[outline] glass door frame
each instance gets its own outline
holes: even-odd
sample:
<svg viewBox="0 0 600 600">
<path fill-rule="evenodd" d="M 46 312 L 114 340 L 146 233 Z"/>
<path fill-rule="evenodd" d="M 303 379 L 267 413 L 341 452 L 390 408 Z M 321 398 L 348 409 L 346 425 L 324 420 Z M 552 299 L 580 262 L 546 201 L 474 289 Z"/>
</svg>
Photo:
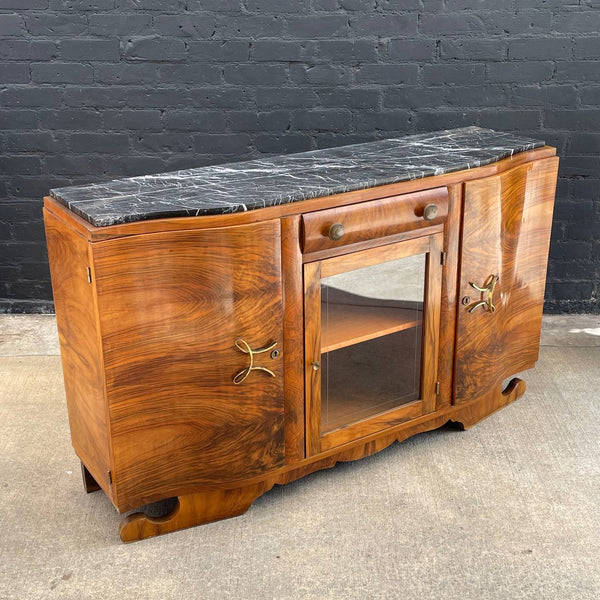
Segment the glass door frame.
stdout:
<svg viewBox="0 0 600 600">
<path fill-rule="evenodd" d="M 320 260 L 304 263 L 304 302 L 306 421 L 306 456 L 314 455 L 420 417 L 435 411 L 440 324 L 442 276 L 441 254 L 443 243 L 443 232 L 429 235 Z M 321 434 L 321 280 L 325 277 L 419 254 L 426 254 L 425 283 L 421 375 L 421 398 L 358 422 L 349 424 L 332 431 Z"/>
</svg>

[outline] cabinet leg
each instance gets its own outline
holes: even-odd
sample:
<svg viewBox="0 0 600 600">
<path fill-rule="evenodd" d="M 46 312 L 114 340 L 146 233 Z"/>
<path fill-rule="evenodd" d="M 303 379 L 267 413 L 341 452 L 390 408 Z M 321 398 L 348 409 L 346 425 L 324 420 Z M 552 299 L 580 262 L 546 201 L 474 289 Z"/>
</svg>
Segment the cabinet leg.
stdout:
<svg viewBox="0 0 600 600">
<path fill-rule="evenodd" d="M 504 390 L 497 389 L 492 391 L 488 394 L 477 401 L 467 404 L 463 407 L 459 408 L 451 417 L 451 421 L 460 424 L 465 431 L 485 418 L 521 397 L 525 391 L 526 387 L 526 383 L 522 380 L 518 378 L 513 378 Z"/>
<path fill-rule="evenodd" d="M 84 488 L 87 493 L 91 493 L 100 490 L 101 488 L 93 477 L 87 469 L 83 463 L 81 463 L 81 467 L 83 484 Z"/>
<path fill-rule="evenodd" d="M 179 496 L 177 504 L 171 513 L 165 516 L 157 518 L 149 517 L 143 513 L 135 513 L 124 518 L 121 522 L 119 530 L 122 542 L 131 542 L 227 518 L 238 516 L 246 512 L 255 499 L 273 487 L 265 482 L 261 482 L 241 488 L 208 491 Z"/>
</svg>

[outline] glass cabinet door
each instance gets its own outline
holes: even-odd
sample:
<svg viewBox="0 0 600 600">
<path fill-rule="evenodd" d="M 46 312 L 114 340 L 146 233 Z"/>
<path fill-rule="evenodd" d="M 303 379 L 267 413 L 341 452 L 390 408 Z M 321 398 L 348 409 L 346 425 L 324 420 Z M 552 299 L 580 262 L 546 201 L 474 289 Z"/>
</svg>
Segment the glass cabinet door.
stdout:
<svg viewBox="0 0 600 600">
<path fill-rule="evenodd" d="M 437 368 L 437 343 L 441 280 L 440 252 L 442 235 L 438 234 L 305 264 L 306 365 L 308 452 L 313 454 L 430 412 L 435 408 L 435 379 Z"/>
</svg>

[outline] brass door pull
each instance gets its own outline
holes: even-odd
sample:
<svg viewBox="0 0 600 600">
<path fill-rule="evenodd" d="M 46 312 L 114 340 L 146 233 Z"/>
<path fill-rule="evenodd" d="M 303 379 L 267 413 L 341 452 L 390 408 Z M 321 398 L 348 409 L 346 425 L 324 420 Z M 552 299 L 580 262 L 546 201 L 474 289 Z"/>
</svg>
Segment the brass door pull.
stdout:
<svg viewBox="0 0 600 600">
<path fill-rule="evenodd" d="M 492 274 L 488 279 L 489 283 L 485 287 L 481 287 L 469 281 L 469 285 L 485 296 L 482 300 L 474 304 L 467 309 L 470 314 L 479 307 L 482 307 L 491 313 L 495 312 L 495 306 L 493 303 L 493 295 L 495 287 L 499 280 L 500 277 Z"/>
<path fill-rule="evenodd" d="M 236 348 L 242 352 L 249 355 L 249 366 L 243 369 L 233 377 L 233 381 L 234 385 L 240 385 L 249 376 L 252 371 L 263 371 L 273 377 L 276 377 L 275 373 L 268 368 L 254 365 L 254 355 L 268 352 L 274 349 L 278 342 L 274 342 L 269 346 L 253 350 L 245 340 L 241 338 L 237 338 L 235 341 Z"/>
</svg>

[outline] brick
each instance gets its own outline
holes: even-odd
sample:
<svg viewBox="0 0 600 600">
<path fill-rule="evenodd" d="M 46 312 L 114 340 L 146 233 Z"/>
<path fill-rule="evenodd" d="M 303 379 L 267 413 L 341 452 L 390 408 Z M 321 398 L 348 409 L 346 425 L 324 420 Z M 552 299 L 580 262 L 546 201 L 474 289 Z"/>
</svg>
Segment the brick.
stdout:
<svg viewBox="0 0 600 600">
<path fill-rule="evenodd" d="M 214 12 L 226 12 L 239 13 L 242 9 L 242 0 L 187 0 L 186 4 L 187 10 L 191 11 L 204 10 Z"/>
<path fill-rule="evenodd" d="M 333 85 L 350 84 L 352 77 L 351 70 L 347 67 L 342 65 L 322 64 L 313 65 L 299 64 L 292 64 L 290 67 L 290 78 L 294 83 L 303 84 L 314 84 Z"/>
<path fill-rule="evenodd" d="M 56 42 L 47 40 L 36 40 L 32 41 L 28 40 L 13 38 L 0 39 L 0 56 L 4 60 L 50 60 L 58 57 L 58 45 Z"/>
<path fill-rule="evenodd" d="M 473 125 L 476 121 L 477 113 L 466 111 L 450 111 L 440 110 L 438 111 L 419 111 L 416 116 L 416 130 L 422 132 L 440 130 Z"/>
<path fill-rule="evenodd" d="M 130 107 L 153 108 L 159 108 L 163 109 L 167 106 L 172 107 L 183 106 L 187 106 L 189 102 L 191 94 L 188 92 L 182 94 L 182 90 L 173 88 L 155 88 L 157 87 L 148 88 L 128 87 L 124 93 L 126 104 Z"/>
<path fill-rule="evenodd" d="M 28 83 L 30 79 L 29 65 L 26 63 L 18 63 L 2 62 L 0 65 L 0 83 Z"/>
<path fill-rule="evenodd" d="M 9 151 L 18 152 L 52 152 L 57 150 L 55 138 L 51 133 L 45 132 L 32 132 L 22 133 L 24 132 L 14 133 L 5 134 L 5 149 Z"/>
<path fill-rule="evenodd" d="M 475 9 L 480 10 L 502 10 L 511 9 L 513 4 L 512 0 L 445 0 L 446 10 L 450 12 L 461 10 Z"/>
<path fill-rule="evenodd" d="M 291 112 L 283 110 L 268 111 L 270 112 L 257 113 L 254 111 L 231 111 L 228 116 L 228 121 L 230 129 L 237 132 L 250 131 L 256 132 L 267 131 L 274 131 L 279 132 L 288 130 L 291 126 Z"/>
<path fill-rule="evenodd" d="M 600 61 L 575 61 L 569 62 L 567 61 L 557 62 L 556 69 L 556 77 L 557 81 L 571 81 L 575 82 L 590 81 L 600 81 Z"/>
<path fill-rule="evenodd" d="M 37 156 L 0 156 L 0 172 L 5 173 L 13 173 L 17 172 L 22 175 L 35 174 L 41 173 L 41 157 Z"/>
<path fill-rule="evenodd" d="M 356 78 L 358 82 L 375 83 L 386 85 L 405 84 L 409 85 L 416 83 L 418 74 L 418 66 L 413 64 L 404 65 L 390 64 L 372 64 L 370 65 L 361 65 L 357 71 Z"/>
<path fill-rule="evenodd" d="M 94 64 L 95 81 L 100 84 L 125 85 L 151 83 L 155 82 L 158 76 L 159 66 L 153 63 L 121 63 L 117 64 Z"/>
<path fill-rule="evenodd" d="M 123 106 L 128 102 L 127 93 L 127 89 L 123 88 L 81 87 L 70 87 L 67 93 L 64 94 L 64 104 L 67 106 L 92 108 L 96 107 L 98 108 Z M 48 105 L 55 105 L 54 101 Z"/>
<path fill-rule="evenodd" d="M 79 39 L 63 40 L 60 45 L 60 58 L 63 60 L 88 61 L 118 61 L 120 57 L 120 47 L 119 40 L 115 38 L 110 40 L 86 39 Z"/>
<path fill-rule="evenodd" d="M 186 50 L 184 42 L 180 39 L 166 38 L 154 36 L 152 37 L 134 38 L 128 41 L 125 47 L 125 57 L 132 60 L 173 61 L 180 61 L 185 58 Z"/>
<path fill-rule="evenodd" d="M 61 63 L 54 62 L 50 63 L 31 63 L 31 80 L 37 83 L 91 83 L 93 80 L 93 70 L 91 66 L 77 63 Z"/>
<path fill-rule="evenodd" d="M 523 82 L 532 83 L 549 81 L 552 77 L 554 66 L 552 62 L 548 61 L 541 62 L 532 62 L 490 63 L 487 68 L 488 77 L 491 82 Z"/>
<path fill-rule="evenodd" d="M 590 177 L 600 173 L 600 156 L 567 156 L 562 158 L 560 169 L 561 176 L 578 177 Z"/>
<path fill-rule="evenodd" d="M 341 88 L 319 88 L 318 93 L 320 104 L 324 107 L 372 108 L 377 108 L 381 103 L 381 92 L 377 89 L 355 88 L 351 89 Z"/>
<path fill-rule="evenodd" d="M 477 15 L 469 14 L 422 14 L 419 23 L 419 30 L 421 33 L 439 36 L 450 36 L 468 33 L 485 33 L 485 26 L 483 20 Z"/>
<path fill-rule="evenodd" d="M 111 10 L 115 8 L 115 0 L 50 0 L 50 8 L 54 10 L 75 10 L 84 11 L 107 10 Z"/>
<path fill-rule="evenodd" d="M 375 40 L 328 40 L 326 41 L 319 41 L 317 45 L 317 54 L 320 61 L 330 62 L 330 61 L 347 63 L 349 61 L 375 61 L 377 58 L 377 45 Z"/>
<path fill-rule="evenodd" d="M 358 16 L 350 15 L 350 32 L 357 37 L 370 36 L 388 36 L 392 37 L 405 36 L 411 36 L 417 34 L 417 13 L 412 14 L 392 15 L 362 15 Z"/>
<path fill-rule="evenodd" d="M 222 132 L 226 130 L 227 123 L 224 115 L 222 111 L 176 110 L 178 111 L 167 111 L 164 116 L 164 125 L 169 130 L 217 132 Z"/>
<path fill-rule="evenodd" d="M 407 132 L 411 123 L 411 114 L 405 110 L 387 110 L 383 112 L 365 111 L 357 111 L 355 120 L 356 122 L 356 129 L 359 133 L 379 131 L 389 132 L 390 131 L 398 131 Z"/>
<path fill-rule="evenodd" d="M 600 39 L 596 36 L 592 37 L 578 38 L 574 39 L 574 54 L 576 59 L 591 59 L 600 58 Z"/>
<path fill-rule="evenodd" d="M 441 40 L 441 58 L 446 59 L 481 60 L 500 61 L 506 59 L 508 48 L 507 42 L 503 40 L 475 39 L 469 39 L 461 38 L 459 39 L 445 39 Z"/>
<path fill-rule="evenodd" d="M 545 10 L 521 10 L 516 12 L 508 11 L 497 11 L 482 12 L 479 16 L 484 23 L 486 32 L 493 35 L 513 35 L 547 33 L 550 27 L 552 16 L 552 12 Z"/>
<path fill-rule="evenodd" d="M 193 148 L 191 135 L 188 135 L 181 132 L 151 133 L 142 132 L 139 136 L 133 138 L 132 143 L 135 150 L 149 151 L 154 152 L 191 152 Z"/>
<path fill-rule="evenodd" d="M 285 20 L 276 15 L 265 16 L 249 15 L 242 15 L 232 19 L 222 17 L 218 20 L 215 38 L 218 39 L 229 40 L 242 38 L 250 40 L 254 40 L 264 38 L 277 38 L 283 36 Z"/>
<path fill-rule="evenodd" d="M 22 130 L 35 129 L 37 126 L 37 111 L 27 110 L 14 110 L 3 108 L 0 112 L 0 130 L 9 129 Z"/>
<path fill-rule="evenodd" d="M 508 104 L 509 92 L 510 89 L 508 85 L 489 85 L 481 85 L 473 86 L 469 85 L 451 86 L 446 87 L 442 92 L 445 102 L 451 107 L 496 107 Z M 436 92 L 438 96 L 438 106 L 439 104 L 439 91 L 432 87 L 432 91 Z"/>
<path fill-rule="evenodd" d="M 124 14 L 120 13 L 117 18 L 112 14 L 93 14 L 89 15 L 89 34 L 97 36 L 134 36 L 147 35 L 152 32 L 152 16 L 147 14 Z"/>
<path fill-rule="evenodd" d="M 312 0 L 312 10 L 329 12 L 338 10 L 355 11 L 368 11 L 374 9 L 377 3 L 376 0 Z"/>
<path fill-rule="evenodd" d="M 88 24 L 86 16 L 75 13 L 69 13 L 51 14 L 44 13 L 40 14 L 31 14 L 26 16 L 27 29 L 31 35 L 50 36 L 70 36 L 85 35 L 88 31 Z"/>
<path fill-rule="evenodd" d="M 160 81 L 174 84 L 183 85 L 187 83 L 200 84 L 220 84 L 222 81 L 222 68 L 219 66 L 200 64 L 188 65 L 190 64 L 163 64 L 158 69 L 158 76 Z"/>
<path fill-rule="evenodd" d="M 424 82 L 428 85 L 465 85 L 483 82 L 485 75 L 485 67 L 481 64 L 440 64 L 438 65 L 425 65 L 423 68 L 423 76 Z"/>
<path fill-rule="evenodd" d="M 325 16 L 313 16 L 291 17 L 287 19 L 287 34 L 294 37 L 311 39 L 320 38 L 326 38 L 332 36 L 342 36 L 348 34 L 348 18 L 342 15 L 329 15 Z"/>
<path fill-rule="evenodd" d="M 168 36 L 195 37 L 210 37 L 215 30 L 216 26 L 215 18 L 209 14 L 162 15 L 154 17 L 154 29 L 159 35 Z"/>
<path fill-rule="evenodd" d="M 551 38 L 522 38 L 511 40 L 508 49 L 509 59 L 515 59 L 541 60 L 560 59 L 564 60 L 571 58 L 573 44 L 570 39 L 553 37 Z"/>
<path fill-rule="evenodd" d="M 44 9 L 48 7 L 49 0 L 0 0 L 0 9 Z"/>
<path fill-rule="evenodd" d="M 16 14 L 0 14 L 0 36 L 17 36 L 24 35 L 26 31 L 25 28 L 25 24 L 22 17 Z"/>
<path fill-rule="evenodd" d="M 266 108 L 286 107 L 289 108 L 305 108 L 317 105 L 317 94 L 312 90 L 308 89 L 274 88 L 256 88 L 256 102 L 259 107 Z"/>
<path fill-rule="evenodd" d="M 565 12 L 555 15 L 553 22 L 552 30 L 561 33 L 585 33 L 596 34 L 600 29 L 600 12 L 596 10 L 597 11 Z"/>
<path fill-rule="evenodd" d="M 121 131 L 126 130 L 161 130 L 163 127 L 161 110 L 153 110 L 137 109 L 135 110 L 105 110 L 99 113 L 103 117 L 105 129 Z"/>
<path fill-rule="evenodd" d="M 250 51 L 250 43 L 246 41 L 190 41 L 188 44 L 188 53 L 190 60 L 201 62 L 232 62 L 247 61 Z"/>
<path fill-rule="evenodd" d="M 131 10 L 157 11 L 164 12 L 174 12 L 184 10 L 186 9 L 186 0 L 143 0 L 143 3 L 138 0 L 116 0 L 116 8 L 120 9 Z"/>
<path fill-rule="evenodd" d="M 62 96 L 62 91 L 54 89 L 30 87 L 28 88 L 6 88 L 0 91 L 0 106 L 5 107 L 35 107 L 54 106 L 60 103 Z"/>
<path fill-rule="evenodd" d="M 190 98 L 193 106 L 212 108 L 236 109 L 246 107 L 249 103 L 248 93 L 244 90 L 240 88 L 221 88 L 200 88 L 190 89 Z"/>
<path fill-rule="evenodd" d="M 600 102 L 600 84 L 598 85 L 590 85 L 582 87 L 580 92 L 581 94 L 581 100 L 583 105 L 598 105 Z"/>
<path fill-rule="evenodd" d="M 427 61 L 432 60 L 435 56 L 436 48 L 436 44 L 435 40 L 412 39 L 394 39 L 389 41 L 384 56 L 387 59 L 397 61 L 407 61 L 418 60 Z"/>
<path fill-rule="evenodd" d="M 307 8 L 307 0 L 245 0 L 245 9 L 250 12 L 271 13 L 304 13 Z"/>
<path fill-rule="evenodd" d="M 479 112 L 478 121 L 480 126 L 488 128 L 509 131 L 521 131 L 529 129 L 534 129 L 540 125 L 541 121 L 541 115 L 540 111 L 511 109 L 497 109 L 495 110 L 487 110 Z"/>
<path fill-rule="evenodd" d="M 401 86 L 397 87 L 390 87 L 383 92 L 383 105 L 387 108 L 410 108 L 433 107 L 439 107 L 440 103 L 440 93 L 439 89 L 417 86 Z"/>
<path fill-rule="evenodd" d="M 105 155 L 104 161 L 106 172 L 111 177 L 115 178 L 154 174 L 171 170 L 166 159 L 160 156 L 152 155 L 147 156 L 129 155 L 126 161 L 120 156 L 111 157 L 113 156 Z"/>
<path fill-rule="evenodd" d="M 306 41 L 274 41 L 268 40 L 260 41 L 260 40 L 252 43 L 251 55 L 254 60 L 259 61 L 280 62 L 299 61 L 308 59 L 312 54 L 312 49 Z"/>
<path fill-rule="evenodd" d="M 267 134 L 257 135 L 254 139 L 255 146 L 259 152 L 270 154 L 283 154 L 307 151 L 312 149 L 312 141 L 309 135 L 298 133 L 286 133 L 281 135 Z"/>
<path fill-rule="evenodd" d="M 577 104 L 578 92 L 574 86 L 570 85 L 560 85 L 554 84 L 552 85 L 531 86 L 529 85 L 518 85 L 514 87 L 513 96 L 515 102 L 519 104 L 528 105 L 541 106 L 545 107 L 550 106 L 556 106 L 573 107 Z"/>
<path fill-rule="evenodd" d="M 576 132 L 571 137 L 570 153 L 577 154 L 591 154 L 600 156 L 600 133 L 582 133 Z"/>
<path fill-rule="evenodd" d="M 98 130 L 102 128 L 103 122 L 101 111 L 88 110 L 60 109 L 58 110 L 48 110 L 40 111 L 39 116 L 39 121 L 41 129 L 78 131 L 79 130 Z"/>
<path fill-rule="evenodd" d="M 250 151 L 251 140 L 250 135 L 239 133 L 237 134 L 225 134 L 221 135 L 201 134 L 197 134 L 193 136 L 194 151 L 202 153 L 219 154 L 238 154 Z"/>
<path fill-rule="evenodd" d="M 285 68 L 281 65 L 249 64 L 240 64 L 238 65 L 226 65 L 224 68 L 224 79 L 226 83 L 239 84 L 274 85 L 283 84 L 287 79 L 287 74 Z"/>
<path fill-rule="evenodd" d="M 82 155 L 74 155 L 63 154 L 56 156 L 50 156 L 46 158 L 46 166 L 49 171 L 57 175 L 66 175 L 70 176 L 77 175 L 85 175 L 89 181 L 90 174 L 95 174 L 94 178 L 98 179 L 98 173 L 104 173 L 104 163 L 101 156 L 88 154 Z"/>
<path fill-rule="evenodd" d="M 572 131 L 600 131 L 600 108 L 596 109 L 562 110 L 547 110 L 545 120 L 546 126 L 553 129 L 558 129 Z"/>
<path fill-rule="evenodd" d="M 296 111 L 292 114 L 292 127 L 295 129 L 306 130 L 329 131 L 346 131 L 349 129 L 352 117 L 352 113 L 348 110 L 338 109 L 323 109 L 319 110 L 312 110 L 308 111 L 304 110 Z"/>
<path fill-rule="evenodd" d="M 70 136 L 70 151 L 82 153 L 92 152 L 116 154 L 123 153 L 127 153 L 129 149 L 129 137 L 127 134 L 113 133 L 75 133 Z"/>
</svg>

